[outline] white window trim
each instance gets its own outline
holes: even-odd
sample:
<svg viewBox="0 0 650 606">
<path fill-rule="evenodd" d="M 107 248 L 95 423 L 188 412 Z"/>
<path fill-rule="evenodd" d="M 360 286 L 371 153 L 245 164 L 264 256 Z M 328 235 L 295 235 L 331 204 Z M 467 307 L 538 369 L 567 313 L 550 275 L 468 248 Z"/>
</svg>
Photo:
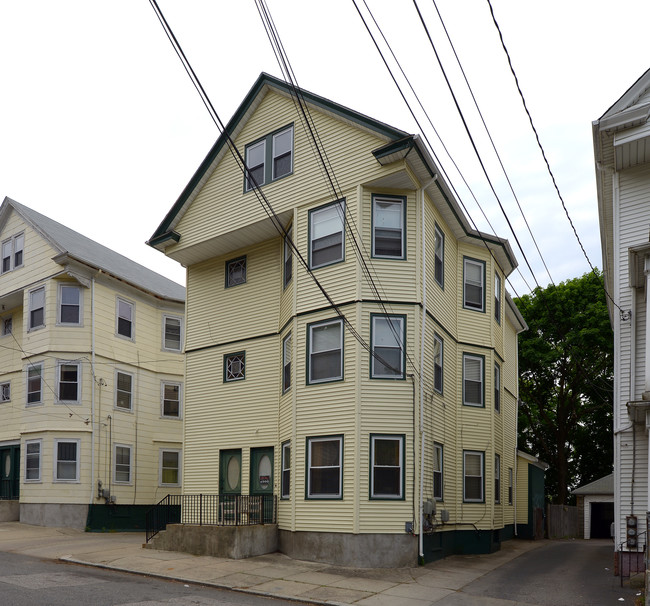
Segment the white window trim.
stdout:
<svg viewBox="0 0 650 606">
<path fill-rule="evenodd" d="M 463 450 L 463 501 L 469 503 L 485 503 L 485 454 L 483 451 L 467 450 Z M 468 498 L 466 494 L 466 478 L 469 477 L 466 472 L 466 462 L 465 460 L 467 455 L 478 455 L 480 458 L 480 476 L 470 476 L 473 477 L 480 477 L 481 481 L 481 496 L 478 498 Z"/>
<path fill-rule="evenodd" d="M 393 434 L 372 434 L 370 444 L 370 500 L 404 500 L 404 495 L 404 440 L 404 436 Z M 375 440 L 390 440 L 399 442 L 399 490 L 398 494 L 388 494 L 376 493 L 374 485 L 375 457 Z"/>
<path fill-rule="evenodd" d="M 178 487 L 182 485 L 182 449 L 174 448 L 160 448 L 159 451 L 159 486 Z M 163 454 L 168 452 L 177 453 L 178 455 L 178 482 L 174 483 L 163 483 Z"/>
<path fill-rule="evenodd" d="M 136 314 L 135 303 L 123 297 L 118 296 L 116 299 L 116 306 L 115 308 L 116 312 L 115 334 L 118 338 L 128 340 L 134 342 L 135 340 L 135 320 Z M 130 306 L 131 310 L 131 335 L 130 337 L 123 335 L 119 332 L 119 310 L 120 302 Z"/>
<path fill-rule="evenodd" d="M 82 402 L 82 367 L 81 363 L 77 361 L 61 360 L 57 360 L 56 367 L 56 387 L 55 404 L 78 404 Z M 77 370 L 77 398 L 74 400 L 65 400 L 60 397 L 61 371 L 62 367 L 67 365 L 68 366 L 75 366 Z"/>
<path fill-rule="evenodd" d="M 184 337 L 183 318 L 180 316 L 169 314 L 163 314 L 162 335 L 162 349 L 165 351 L 175 352 L 178 353 L 182 352 L 183 347 Z M 179 347 L 177 348 L 167 347 L 166 342 L 166 328 L 167 320 L 174 320 L 178 321 L 180 326 L 179 343 Z"/>
<path fill-rule="evenodd" d="M 68 283 L 59 283 L 57 291 L 57 317 L 56 324 L 62 326 L 83 326 L 83 293 L 82 288 L 80 285 Z M 79 322 L 64 322 L 61 317 L 62 316 L 63 296 L 63 288 L 76 288 L 79 294 Z"/>
<path fill-rule="evenodd" d="M 316 322 L 308 326 L 308 336 L 309 342 L 307 378 L 308 378 L 308 384 L 318 384 L 335 381 L 343 380 L 344 372 L 344 328 L 342 320 L 338 319 Z M 337 323 L 340 327 L 340 337 L 338 349 L 341 353 L 340 357 L 341 361 L 339 374 L 335 376 L 318 379 L 312 379 L 312 358 L 313 352 L 312 348 L 314 339 L 313 338 L 314 329 L 321 328 L 327 325 L 333 325 Z"/>
<path fill-rule="evenodd" d="M 24 483 L 42 483 L 42 456 L 43 452 L 42 443 L 42 439 L 33 439 L 29 440 L 25 440 L 24 469 Z M 27 451 L 28 445 L 32 445 L 34 444 L 38 444 L 38 478 L 27 478 Z"/>
<path fill-rule="evenodd" d="M 464 352 L 462 360 L 463 365 L 462 370 L 462 405 L 477 408 L 485 408 L 485 361 L 482 356 L 465 353 Z M 470 359 L 479 361 L 480 365 L 481 387 L 481 399 L 480 403 L 470 402 L 466 401 L 466 373 L 465 362 Z"/>
<path fill-rule="evenodd" d="M 113 443 L 113 468 L 112 472 L 113 476 L 113 483 L 121 485 L 132 485 L 133 483 L 134 470 L 133 459 L 133 449 L 132 445 L 128 444 L 118 443 Z M 122 480 L 117 479 L 117 448 L 124 448 L 128 449 L 129 453 L 129 477 L 128 481 Z"/>
<path fill-rule="evenodd" d="M 329 436 L 307 437 L 307 499 L 341 499 L 343 495 L 343 436 Z M 312 444 L 316 442 L 333 442 L 338 440 L 339 446 L 339 466 L 329 466 L 326 468 L 338 468 L 339 486 L 338 492 L 334 494 L 324 493 L 312 493 L 311 488 L 311 474 Z M 320 466 L 318 468 L 325 468 L 325 466 Z"/>
<path fill-rule="evenodd" d="M 76 483 L 80 483 L 80 478 L 81 440 L 72 438 L 68 439 L 59 438 L 55 438 L 54 442 L 53 471 L 53 483 L 65 483 L 69 484 Z M 58 479 L 57 476 L 58 452 L 58 443 L 76 443 L 76 462 L 75 479 Z"/>
<path fill-rule="evenodd" d="M 287 441 L 282 443 L 281 448 L 281 477 L 280 481 L 281 487 L 281 499 L 289 499 L 291 494 L 291 441 Z M 289 484 L 287 493 L 285 491 L 284 474 L 288 471 L 289 473 Z M 285 449 L 289 449 L 289 455 L 288 457 L 285 454 Z M 287 457 L 288 459 L 288 468 L 287 465 Z"/>
<path fill-rule="evenodd" d="M 26 378 L 25 383 L 25 402 L 27 407 L 43 405 L 44 401 L 44 364 L 41 360 L 40 362 L 34 362 L 27 365 L 25 374 Z M 35 370 L 36 368 L 40 369 L 40 396 L 38 400 L 33 402 L 28 402 L 29 390 L 29 378 L 30 370 Z"/>
<path fill-rule="evenodd" d="M 12 402 L 11 401 L 11 381 L 4 381 L 0 382 L 0 403 Z M 3 393 L 4 395 L 4 386 L 8 386 L 9 397 L 5 399 Z"/>
<path fill-rule="evenodd" d="M 178 420 L 182 419 L 183 405 L 182 407 L 183 401 L 183 384 L 177 381 L 173 381 L 161 380 L 161 417 L 168 419 Z M 165 414 L 164 399 L 165 401 L 165 386 L 178 386 L 178 415 Z"/>
<path fill-rule="evenodd" d="M 135 400 L 135 393 L 136 389 L 135 384 L 135 374 L 130 372 L 119 369 L 115 369 L 114 378 L 115 389 L 114 392 L 113 408 L 120 411 L 127 412 L 133 412 L 134 408 Z M 119 374 L 130 376 L 131 378 L 130 407 L 126 408 L 118 405 L 118 384 L 119 386 L 118 377 Z"/>
<path fill-rule="evenodd" d="M 44 328 L 46 325 L 46 314 L 47 296 L 45 286 L 40 286 L 30 290 L 28 293 L 28 308 L 27 312 L 28 316 L 28 332 L 38 330 Z M 33 311 L 32 306 L 32 295 L 41 289 L 43 293 L 43 323 L 32 327 L 31 321 L 32 322 L 31 316 Z"/>
</svg>

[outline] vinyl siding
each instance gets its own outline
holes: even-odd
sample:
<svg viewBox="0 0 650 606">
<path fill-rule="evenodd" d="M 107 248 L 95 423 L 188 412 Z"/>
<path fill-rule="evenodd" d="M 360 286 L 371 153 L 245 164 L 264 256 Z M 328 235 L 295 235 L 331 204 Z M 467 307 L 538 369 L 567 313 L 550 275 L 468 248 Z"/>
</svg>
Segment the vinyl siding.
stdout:
<svg viewBox="0 0 650 606">
<path fill-rule="evenodd" d="M 93 275 L 76 266 L 71 271 L 85 278 L 84 284 L 71 279 L 65 267 L 50 260 L 57 253 L 40 234 L 23 224 L 18 213 L 11 212 L 0 239 L 21 230 L 25 232 L 24 267 L 0 276 L 0 289 L 4 294 L 14 291 L 23 293 L 19 306 L 3 311 L 0 318 L 12 317 L 13 335 L 0 337 L 0 354 L 0 382 L 11 381 L 11 402 L 0 404 L 0 442 L 17 441 L 21 443 L 20 500 L 25 503 L 68 504 L 104 503 L 104 499 L 96 499 L 98 478 L 115 497 L 118 504 L 149 504 L 170 492 L 180 492 L 180 487 L 159 487 L 160 446 L 182 450 L 182 419 L 161 418 L 161 380 L 184 384 L 183 354 L 163 350 L 163 315 L 168 314 L 183 318 L 184 310 L 181 304 L 152 297 L 105 274 Z M 54 482 L 56 439 L 79 439 L 79 482 Z M 81 297 L 81 320 L 78 326 L 58 325 L 59 288 L 62 284 L 79 286 Z M 59 361 L 78 363 L 79 402 L 58 402 L 57 395 Z M 135 340 L 131 341 L 116 336 L 116 302 L 118 295 L 134 303 Z M 116 367 L 133 374 L 133 411 L 127 412 L 114 408 Z M 131 482 L 128 486 L 113 482 L 114 457 L 112 447 L 115 443 L 131 445 Z M 30 289 L 41 286 L 45 289 L 45 327 L 27 331 Z M 41 440 L 41 479 L 37 482 L 25 482 L 25 440 Z M 31 364 L 43 363 L 42 403 L 27 406 L 27 373 Z M 92 459 L 93 430 L 95 470 L 93 476 Z M 95 336 L 94 359 L 92 347 L 93 320 Z M 91 281 L 94 276 L 94 315 Z"/>
</svg>

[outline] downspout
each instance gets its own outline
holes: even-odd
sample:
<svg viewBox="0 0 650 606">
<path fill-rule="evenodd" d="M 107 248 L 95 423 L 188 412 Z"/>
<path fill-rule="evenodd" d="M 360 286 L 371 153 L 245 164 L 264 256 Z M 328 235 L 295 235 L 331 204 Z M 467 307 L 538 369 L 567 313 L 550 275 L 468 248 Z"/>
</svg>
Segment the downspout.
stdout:
<svg viewBox="0 0 650 606">
<path fill-rule="evenodd" d="M 96 385 L 95 368 L 95 280 L 93 276 L 91 280 L 91 375 L 92 379 L 91 396 L 91 417 L 90 421 L 91 435 L 91 476 L 90 505 L 93 504 L 95 492 L 95 401 L 96 394 L 95 389 Z"/>
<path fill-rule="evenodd" d="M 420 439 L 420 464 L 418 520 L 419 546 L 419 563 L 424 565 L 423 530 L 424 464 L 425 441 L 424 422 L 424 368 L 425 346 L 425 333 L 427 306 L 427 294 L 426 239 L 425 216 L 425 188 L 438 179 L 436 174 L 432 179 L 422 186 L 420 190 L 421 224 L 421 252 L 422 274 L 422 309 L 419 386 L 420 394 L 420 419 L 419 423 Z"/>
<path fill-rule="evenodd" d="M 517 448 L 518 429 L 519 399 L 517 396 L 516 403 L 515 426 L 515 443 L 514 450 L 513 493 L 514 515 L 513 527 L 514 525 L 514 536 L 518 537 L 517 524 L 517 478 L 518 446 Z M 516 376 L 518 380 L 518 368 Z"/>
</svg>

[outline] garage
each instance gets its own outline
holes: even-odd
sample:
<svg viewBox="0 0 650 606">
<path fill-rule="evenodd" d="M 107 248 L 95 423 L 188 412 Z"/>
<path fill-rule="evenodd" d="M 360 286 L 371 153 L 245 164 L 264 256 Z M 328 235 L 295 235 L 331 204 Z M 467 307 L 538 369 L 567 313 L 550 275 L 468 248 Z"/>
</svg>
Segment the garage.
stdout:
<svg viewBox="0 0 650 606">
<path fill-rule="evenodd" d="M 609 538 L 611 525 L 614 521 L 614 496 L 613 473 L 572 491 L 576 497 L 582 537 L 586 539 Z"/>
</svg>

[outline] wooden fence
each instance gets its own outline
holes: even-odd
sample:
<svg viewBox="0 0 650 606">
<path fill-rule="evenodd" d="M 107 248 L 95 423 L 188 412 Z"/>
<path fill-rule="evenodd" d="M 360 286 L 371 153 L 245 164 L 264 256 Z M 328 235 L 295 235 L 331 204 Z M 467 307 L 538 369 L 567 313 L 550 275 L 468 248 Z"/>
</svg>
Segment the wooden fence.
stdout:
<svg viewBox="0 0 650 606">
<path fill-rule="evenodd" d="M 574 506 L 556 505 L 548 504 L 546 521 L 547 537 L 550 539 L 579 538 L 580 534 L 580 528 L 578 514 L 578 508 Z"/>
</svg>

